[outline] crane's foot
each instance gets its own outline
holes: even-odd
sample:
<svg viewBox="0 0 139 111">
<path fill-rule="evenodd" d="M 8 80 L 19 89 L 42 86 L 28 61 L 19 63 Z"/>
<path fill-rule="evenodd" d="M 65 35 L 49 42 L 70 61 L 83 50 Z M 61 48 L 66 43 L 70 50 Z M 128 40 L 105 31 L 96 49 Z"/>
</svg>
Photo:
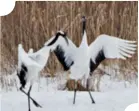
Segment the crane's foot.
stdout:
<svg viewBox="0 0 139 111">
<path fill-rule="evenodd" d="M 42 106 L 34 100 L 33 99 L 33 104 L 37 107 L 43 108 L 42 107 Z"/>
</svg>

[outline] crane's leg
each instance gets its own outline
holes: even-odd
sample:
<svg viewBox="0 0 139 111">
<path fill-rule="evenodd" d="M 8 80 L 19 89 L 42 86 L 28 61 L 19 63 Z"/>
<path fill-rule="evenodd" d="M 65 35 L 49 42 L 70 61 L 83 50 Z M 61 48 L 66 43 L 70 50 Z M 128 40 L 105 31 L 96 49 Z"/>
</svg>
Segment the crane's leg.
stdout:
<svg viewBox="0 0 139 111">
<path fill-rule="evenodd" d="M 29 98 L 31 99 L 36 107 L 42 107 L 30 96 Z M 24 93 L 24 94 L 28 96 L 28 94 L 24 91 L 22 85 L 20 88 L 20 91 Z"/>
<path fill-rule="evenodd" d="M 77 89 L 77 81 L 75 79 L 74 86 L 74 95 L 73 104 L 75 104 L 76 95 Z"/>
<path fill-rule="evenodd" d="M 87 79 L 87 90 L 90 96 L 92 103 L 93 104 L 95 104 L 95 102 L 91 94 L 89 87 L 89 79 Z"/>
<path fill-rule="evenodd" d="M 32 87 L 32 85 L 31 85 L 28 92 L 28 105 L 29 111 L 31 111 L 30 104 L 30 94 Z"/>
</svg>

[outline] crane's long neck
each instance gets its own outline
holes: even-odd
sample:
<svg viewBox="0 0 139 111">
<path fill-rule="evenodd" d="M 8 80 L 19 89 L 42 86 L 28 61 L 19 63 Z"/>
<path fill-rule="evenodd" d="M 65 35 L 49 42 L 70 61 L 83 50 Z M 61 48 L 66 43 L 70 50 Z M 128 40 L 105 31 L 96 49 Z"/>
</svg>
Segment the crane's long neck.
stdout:
<svg viewBox="0 0 139 111">
<path fill-rule="evenodd" d="M 84 17 L 83 22 L 83 23 L 82 31 L 83 35 L 86 29 L 86 21 Z"/>
<path fill-rule="evenodd" d="M 83 22 L 82 33 L 83 34 L 82 37 L 82 41 L 80 45 L 80 47 L 84 46 L 82 47 L 88 47 L 87 36 L 85 29 L 86 31 L 86 22 L 85 18 L 83 18 Z"/>
</svg>

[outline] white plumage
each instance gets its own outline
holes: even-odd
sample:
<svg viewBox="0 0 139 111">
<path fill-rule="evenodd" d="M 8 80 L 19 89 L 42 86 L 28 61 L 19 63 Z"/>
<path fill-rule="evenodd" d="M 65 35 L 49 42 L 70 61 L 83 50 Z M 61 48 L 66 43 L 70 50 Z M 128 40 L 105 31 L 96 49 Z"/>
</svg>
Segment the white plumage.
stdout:
<svg viewBox="0 0 139 111">
<path fill-rule="evenodd" d="M 33 52 L 32 48 L 27 54 L 24 50 L 21 44 L 19 44 L 18 49 L 18 72 L 20 72 L 22 67 L 22 64 L 26 67 L 28 71 L 26 72 L 25 77 L 25 81 L 30 82 L 31 82 L 32 85 L 34 83 L 32 82 L 38 78 L 39 71 L 40 72 L 42 70 L 47 62 L 47 60 L 49 56 L 49 50 L 51 50 L 47 47 L 43 48 L 38 51 L 34 53 Z"/>
<path fill-rule="evenodd" d="M 39 50 L 37 52 L 33 53 L 33 49 L 30 49 L 28 53 L 24 50 L 21 44 L 18 45 L 18 64 L 17 75 L 19 78 L 21 85 L 20 90 L 25 94 L 28 96 L 28 101 L 29 111 L 30 111 L 30 99 L 32 100 L 36 107 L 42 107 L 31 97 L 30 96 L 30 92 L 32 88 L 33 83 L 37 78 L 38 80 L 38 76 L 40 72 L 45 66 L 47 64 L 48 56 L 49 58 L 49 53 L 52 49 L 54 47 L 53 44 L 60 38 L 64 40 L 63 38 L 65 38 L 65 34 L 60 32 L 57 32 L 55 36 L 50 40 L 47 43 L 47 47 L 46 45 Z M 30 82 L 30 87 L 28 93 L 26 93 L 23 89 L 23 87 L 24 89 L 27 82 Z M 67 41 L 66 38 L 65 40 Z"/>
<path fill-rule="evenodd" d="M 25 71 L 26 73 L 25 72 L 25 77 L 21 77 L 26 80 L 24 81 L 30 82 L 30 81 L 32 82 L 37 78 L 40 71 L 44 68 L 47 63 L 48 58 L 49 56 L 49 52 L 53 50 L 53 49 L 57 43 L 57 41 L 62 41 L 62 42 L 67 44 L 68 43 L 64 42 L 65 34 L 66 33 L 61 32 L 57 32 L 55 36 L 54 36 L 49 40 L 47 42 L 41 49 L 36 52 L 33 53 L 33 49 L 30 49 L 28 53 L 24 51 L 24 50 L 21 44 L 18 45 L 18 74 L 20 77 L 20 71 L 23 70 L 21 69 L 26 70 L 23 68 L 22 68 L 22 64 L 26 69 L 27 71 Z"/>
<path fill-rule="evenodd" d="M 33 49 L 31 47 L 28 52 L 28 54 L 32 54 L 33 53 Z"/>
<path fill-rule="evenodd" d="M 112 59 L 116 59 L 114 58 L 120 59 L 124 59 L 125 61 L 126 57 L 132 57 L 132 54 L 134 54 L 136 49 L 136 45 L 133 43 L 137 43 L 135 41 L 131 41 L 125 40 L 111 36 L 103 34 L 104 35 L 101 35 L 98 37 L 97 38 L 89 47 L 91 57 L 94 63 L 96 63 L 95 59 L 100 51 L 103 51 L 105 58 Z"/>
<path fill-rule="evenodd" d="M 37 79 L 40 72 L 44 67 L 47 62 L 47 60 L 49 56 L 49 50 L 51 50 L 47 47 L 42 48 L 38 51 L 34 53 L 33 54 L 33 49 L 30 49 L 28 53 L 27 54 L 20 43 L 18 46 L 18 64 L 17 75 L 19 78 L 21 85 L 20 90 L 25 94 L 28 96 L 28 101 L 29 111 L 30 111 L 30 99 L 31 99 L 36 107 L 41 107 L 30 95 L 31 90 L 32 88 L 33 82 Z M 23 89 L 23 87 L 24 89 L 27 82 L 30 82 L 30 87 L 28 91 L 28 93 L 26 93 Z"/>
<path fill-rule="evenodd" d="M 75 79 L 76 81 L 82 78 L 82 77 L 86 77 L 87 80 L 89 76 L 93 71 L 94 71 L 103 60 L 108 59 L 124 59 L 124 60 L 128 57 L 133 57 L 131 56 L 135 53 L 136 47 L 136 41 L 131 41 L 125 40 L 111 36 L 104 34 L 100 35 L 95 41 L 90 44 L 92 45 L 88 45 L 87 40 L 87 35 L 85 29 L 85 25 L 86 21 L 84 16 L 83 18 L 83 35 L 81 43 L 79 47 L 76 47 L 76 46 L 71 40 L 67 38 L 68 42 L 68 45 L 66 45 L 66 42 L 62 39 L 57 40 L 57 42 L 52 46 L 54 46 L 52 49 L 55 53 L 60 62 L 63 66 L 65 71 L 70 70 L 71 74 L 70 73 L 70 78 Z M 92 97 L 90 92 L 89 91 L 90 98 L 91 96 L 92 103 L 96 103 L 95 102 Z M 76 95 L 76 90 L 77 86 L 75 84 L 75 94 L 73 94 Z M 74 96 L 74 100 L 73 103 L 75 103 L 75 96 Z M 87 88 L 88 86 L 88 81 L 87 83 Z M 48 43 L 44 44 L 47 45 L 47 44 Z"/>
<path fill-rule="evenodd" d="M 97 37 L 97 39 L 89 45 L 88 46 L 87 39 L 87 35 L 85 30 L 85 26 L 83 26 L 84 27 L 83 31 L 83 35 L 81 43 L 79 47 L 75 47 L 77 46 L 68 38 L 68 46 L 66 43 L 62 38 L 58 40 L 57 41 L 53 46 L 54 46 L 53 49 L 57 57 L 63 66 L 65 70 L 69 70 L 69 68 L 71 73 L 70 76 L 71 78 L 77 80 L 81 78 L 85 75 L 88 79 L 89 74 L 94 71 L 101 62 L 106 59 L 121 59 L 126 60 L 126 58 L 130 58 L 135 53 L 136 49 L 136 41 L 133 41 L 125 40 L 115 37 L 104 34 L 101 35 Z M 84 20 L 84 25 L 85 25 L 85 21 Z M 47 45 L 47 44 L 48 43 L 44 44 Z"/>
</svg>

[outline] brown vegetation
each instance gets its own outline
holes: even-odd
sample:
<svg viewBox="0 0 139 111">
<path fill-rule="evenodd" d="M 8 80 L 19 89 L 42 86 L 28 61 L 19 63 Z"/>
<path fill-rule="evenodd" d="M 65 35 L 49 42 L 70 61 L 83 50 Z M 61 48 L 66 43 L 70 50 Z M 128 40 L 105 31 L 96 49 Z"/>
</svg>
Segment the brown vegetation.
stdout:
<svg viewBox="0 0 139 111">
<path fill-rule="evenodd" d="M 1 30 L 2 34 L 1 45 L 1 58 L 0 63 L 2 68 L 1 72 L 11 73 L 16 67 L 17 63 L 17 47 L 20 42 L 27 52 L 31 47 L 36 51 L 40 49 L 47 40 L 59 30 L 63 29 L 67 31 L 68 35 L 78 47 L 81 41 L 81 16 L 85 15 L 87 19 L 87 29 L 88 43 L 90 44 L 98 35 L 103 34 L 107 34 L 121 38 L 131 40 L 137 40 L 137 27 L 138 27 L 137 23 L 138 14 L 137 12 L 138 6 L 137 2 L 26 2 L 21 1 L 16 3 L 15 9 L 8 15 L 1 18 L 1 23 L 2 25 Z M 116 63 L 122 68 L 126 68 L 131 69 L 137 71 L 137 53 L 132 58 L 127 60 L 127 61 L 107 61 L 102 64 L 106 65 L 109 62 L 109 65 Z M 53 74 L 62 68 L 55 56 L 52 53 L 48 63 L 48 69 L 52 75 Z"/>
</svg>

